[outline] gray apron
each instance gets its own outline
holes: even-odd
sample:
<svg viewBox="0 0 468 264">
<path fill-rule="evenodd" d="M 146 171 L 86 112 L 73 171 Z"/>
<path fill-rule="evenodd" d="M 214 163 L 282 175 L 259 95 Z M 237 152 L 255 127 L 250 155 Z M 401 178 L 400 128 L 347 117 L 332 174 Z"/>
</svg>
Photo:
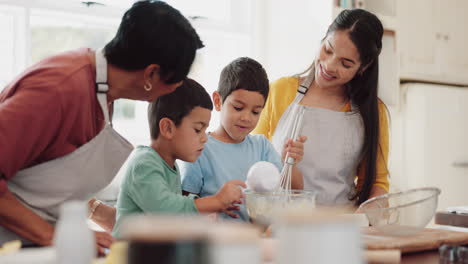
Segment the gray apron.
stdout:
<svg viewBox="0 0 468 264">
<path fill-rule="evenodd" d="M 301 135 L 309 137 L 304 145 L 304 158 L 297 166 L 303 174 L 304 180 L 304 190 L 315 191 L 317 195 L 316 199 L 318 205 L 345 205 L 353 203 L 349 198 L 356 193 L 354 181 L 357 174 L 357 167 L 361 159 L 361 155 L 364 139 L 364 130 L 362 118 L 356 107 L 352 106 L 352 112 L 341 112 L 320 108 L 304 106 L 299 104 L 310 86 L 314 78 L 314 72 L 311 71 L 305 81 L 300 84 L 297 95 L 294 100 L 281 117 L 273 136 L 273 144 L 276 150 L 281 153 L 286 140 L 291 137 L 292 122 L 301 108 L 304 108 L 303 126 Z"/>
<path fill-rule="evenodd" d="M 133 149 L 132 145 L 112 128 L 109 117 L 109 111 L 107 105 L 107 62 L 101 51 L 96 51 L 96 73 L 97 97 L 105 119 L 105 126 L 96 137 L 71 153 L 53 160 L 19 171 L 8 183 L 8 187 L 18 200 L 49 223 L 54 225 L 59 215 L 59 206 L 63 203 L 70 200 L 87 200 L 110 183 Z M 0 226 L 0 243 L 14 239 L 20 239 L 27 244 L 28 241 Z"/>
</svg>

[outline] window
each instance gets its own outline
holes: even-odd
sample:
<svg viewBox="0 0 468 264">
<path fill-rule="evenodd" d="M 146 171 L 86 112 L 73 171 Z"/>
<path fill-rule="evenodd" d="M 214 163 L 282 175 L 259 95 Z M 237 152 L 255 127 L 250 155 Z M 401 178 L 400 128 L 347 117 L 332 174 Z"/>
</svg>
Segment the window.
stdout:
<svg viewBox="0 0 468 264">
<path fill-rule="evenodd" d="M 13 74 L 15 64 L 14 55 L 14 51 L 15 51 L 14 47 L 13 42 L 10 38 L 14 35 L 14 30 L 15 26 L 14 15 L 11 15 L 6 12 L 0 12 L 0 30 L 3 34 L 0 34 L 0 50 L 4 51 L 2 55 L 2 60 L 0 60 L 0 68 L 5 70 L 0 71 L 0 83 L 2 88 L 5 85 L 7 81 Z"/>
<path fill-rule="evenodd" d="M 83 47 L 87 47 L 95 49 L 102 48 L 115 34 L 119 21 L 117 18 L 102 18 L 78 14 L 72 14 L 64 12 L 41 9 L 32 9 L 30 12 L 30 32 L 31 54 L 31 63 L 35 63 L 42 59 L 56 54 L 65 51 Z"/>
<path fill-rule="evenodd" d="M 186 17 L 195 17 L 207 19 L 207 20 L 219 23 L 220 22 L 231 23 L 232 5 L 230 0 L 199 0 L 195 1 L 179 0 L 167 0 L 166 2 L 173 6 L 183 13 Z"/>
<path fill-rule="evenodd" d="M 4 6 L 0 5 L 0 32 L 3 32 L 0 35 L 0 58 L 1 56 L 0 65 L 1 70 L 0 73 L 0 92 L 10 80 L 24 68 L 25 64 L 24 41 L 22 43 L 18 40 L 24 35 L 24 19 L 25 15 L 23 9 L 13 6 Z"/>
</svg>

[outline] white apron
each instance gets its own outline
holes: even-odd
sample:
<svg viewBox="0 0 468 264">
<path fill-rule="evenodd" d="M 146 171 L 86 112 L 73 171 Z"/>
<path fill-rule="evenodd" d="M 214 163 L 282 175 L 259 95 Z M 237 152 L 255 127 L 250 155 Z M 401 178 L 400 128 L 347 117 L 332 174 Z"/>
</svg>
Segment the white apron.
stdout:
<svg viewBox="0 0 468 264">
<path fill-rule="evenodd" d="M 299 104 L 310 86 L 314 78 L 314 72 L 311 71 L 305 81 L 300 84 L 297 95 L 292 103 L 283 114 L 276 128 L 273 138 L 273 144 L 276 150 L 281 153 L 286 140 L 290 138 L 294 118 L 300 108 L 305 108 L 301 135 L 309 137 L 304 145 L 304 158 L 297 166 L 303 174 L 304 180 L 304 190 L 315 191 L 317 195 L 317 205 L 344 205 L 354 203 L 348 199 L 356 193 L 354 181 L 357 171 L 357 167 L 360 161 L 364 139 L 364 130 L 362 117 L 353 105 L 352 112 L 341 112 L 320 108 L 304 106 Z"/>
<path fill-rule="evenodd" d="M 105 126 L 96 137 L 71 153 L 53 160 L 19 171 L 8 183 L 8 188 L 16 197 L 22 203 L 51 224 L 55 223 L 58 217 L 59 206 L 67 200 L 87 200 L 110 183 L 134 147 L 113 129 L 110 122 L 107 104 L 107 62 L 101 51 L 96 51 L 96 75 L 97 95 L 105 120 Z M 0 226 L 0 243 L 14 238 L 19 239 L 17 235 Z"/>
</svg>

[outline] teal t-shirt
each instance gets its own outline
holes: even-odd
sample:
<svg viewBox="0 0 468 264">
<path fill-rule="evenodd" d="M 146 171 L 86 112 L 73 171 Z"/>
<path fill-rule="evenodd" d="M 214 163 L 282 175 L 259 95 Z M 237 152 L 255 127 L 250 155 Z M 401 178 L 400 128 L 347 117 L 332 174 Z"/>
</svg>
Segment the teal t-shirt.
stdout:
<svg viewBox="0 0 468 264">
<path fill-rule="evenodd" d="M 113 231 L 113 235 L 118 238 L 120 234 L 120 228 L 122 220 L 129 215 L 148 213 L 167 213 L 171 214 L 186 213 L 199 213 L 194 202 L 194 196 L 182 196 L 181 181 L 178 167 L 172 168 L 167 164 L 153 148 L 145 146 L 138 146 L 132 153 L 122 168 L 124 175 L 117 203 L 116 222 Z"/>
<path fill-rule="evenodd" d="M 181 162 L 182 189 L 191 193 L 198 194 L 202 197 L 210 196 L 216 194 L 221 187 L 228 181 L 236 179 L 245 181 L 249 170 L 252 165 L 259 161 L 267 161 L 273 163 L 281 172 L 282 164 L 280 154 L 276 152 L 273 146 L 264 135 L 248 135 L 241 143 L 226 143 L 218 140 L 209 135 L 201 156 L 193 163 Z M 249 217 L 244 204 L 241 204 L 241 209 L 238 213 L 241 220 L 248 221 Z M 232 220 L 234 219 L 222 213 L 221 217 Z"/>
</svg>

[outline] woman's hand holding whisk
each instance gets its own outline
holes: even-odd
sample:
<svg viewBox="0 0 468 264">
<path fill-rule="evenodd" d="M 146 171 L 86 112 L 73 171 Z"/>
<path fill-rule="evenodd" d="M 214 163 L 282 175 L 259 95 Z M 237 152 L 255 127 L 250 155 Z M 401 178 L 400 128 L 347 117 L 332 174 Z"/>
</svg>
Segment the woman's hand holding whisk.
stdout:
<svg viewBox="0 0 468 264">
<path fill-rule="evenodd" d="M 279 188 L 284 190 L 299 189 L 303 189 L 303 178 L 302 174 L 298 168 L 293 166 L 302 160 L 304 153 L 304 144 L 308 138 L 305 136 L 298 136 L 296 141 L 289 139 L 285 144 L 283 149 L 282 158 L 284 162 L 284 166 L 281 173 L 281 177 L 279 185 Z"/>
<path fill-rule="evenodd" d="M 306 142 L 307 138 L 306 136 L 299 136 L 297 140 L 295 142 L 291 139 L 287 140 L 283 149 L 282 158 L 283 161 L 285 161 L 287 155 L 295 160 L 295 165 L 303 159 L 304 151 L 304 143 Z"/>
</svg>

